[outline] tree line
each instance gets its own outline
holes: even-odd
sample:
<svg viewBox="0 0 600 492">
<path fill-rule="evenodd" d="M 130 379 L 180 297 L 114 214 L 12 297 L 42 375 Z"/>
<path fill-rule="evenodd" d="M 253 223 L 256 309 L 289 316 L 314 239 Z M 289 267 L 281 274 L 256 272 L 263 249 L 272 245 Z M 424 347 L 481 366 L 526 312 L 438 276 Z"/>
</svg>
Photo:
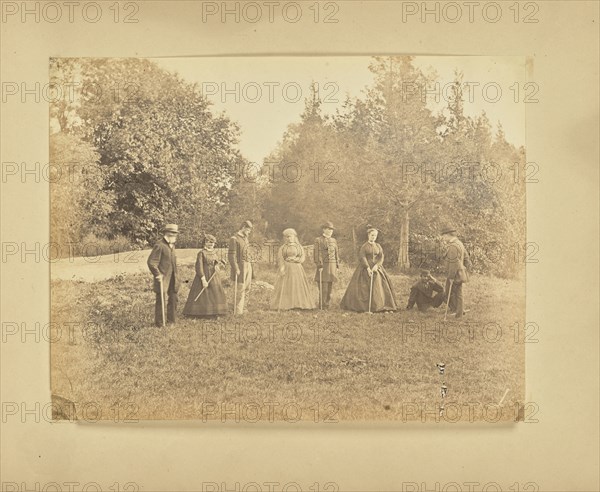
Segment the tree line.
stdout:
<svg viewBox="0 0 600 492">
<path fill-rule="evenodd" d="M 352 262 L 370 223 L 380 229 L 388 264 L 404 269 L 415 267 L 436 268 L 440 258 L 439 229 L 443 223 L 453 223 L 467 246 L 472 246 L 475 271 L 511 277 L 519 272 L 519 261 L 512 252 L 525 241 L 525 189 L 523 171 L 526 162 L 524 150 L 507 142 L 500 124 L 495 134 L 484 112 L 476 118 L 464 115 L 461 73 L 457 72 L 451 101 L 443 112 L 434 114 L 420 95 L 406 96 L 405 85 L 434 83 L 436 75 L 426 74 L 414 66 L 412 57 L 373 57 L 369 66 L 374 81 L 359 98 L 348 98 L 332 116 L 323 114 L 318 89 L 313 90 L 298 121 L 292 123 L 254 177 L 242 171 L 252 167 L 237 149 L 241 128 L 224 114 L 217 114 L 196 86 L 144 59 L 51 59 L 50 82 L 71 89 L 51 103 L 50 162 L 55 166 L 70 165 L 70 179 L 54 179 L 51 185 L 51 240 L 61 246 L 95 241 L 113 248 L 147 247 L 155 238 L 164 222 L 175 222 L 181 226 L 180 247 L 198 247 L 202 232 L 210 232 L 225 241 L 245 218 L 255 222 L 255 240 L 278 239 L 284 228 L 295 227 L 303 244 L 312 242 L 324 220 L 334 221 L 343 259 Z M 284 177 L 268 169 L 299 170 Z"/>
</svg>

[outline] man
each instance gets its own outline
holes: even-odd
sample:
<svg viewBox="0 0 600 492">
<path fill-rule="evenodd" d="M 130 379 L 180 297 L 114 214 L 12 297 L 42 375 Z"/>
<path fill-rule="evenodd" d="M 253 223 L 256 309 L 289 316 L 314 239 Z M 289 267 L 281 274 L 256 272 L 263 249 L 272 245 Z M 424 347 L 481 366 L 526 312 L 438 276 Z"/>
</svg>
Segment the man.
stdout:
<svg viewBox="0 0 600 492">
<path fill-rule="evenodd" d="M 339 252 L 336 239 L 332 237 L 334 227 L 331 222 L 327 222 L 322 225 L 322 235 L 315 239 L 313 256 L 317 269 L 315 277 L 319 290 L 319 307 L 322 309 L 328 309 L 330 304 L 332 288 L 332 284 L 337 280 L 337 272 L 339 269 Z"/>
<path fill-rule="evenodd" d="M 177 274 L 177 264 L 174 246 L 179 232 L 177 224 L 166 224 L 162 231 L 163 238 L 155 244 L 148 258 L 147 263 L 150 270 L 154 277 L 154 282 L 153 289 L 156 294 L 155 315 L 155 322 L 156 326 L 164 326 L 164 322 L 165 304 L 166 306 L 166 321 L 169 323 L 175 323 L 176 319 L 177 297 L 180 281 Z"/>
<path fill-rule="evenodd" d="M 241 226 L 240 230 L 230 238 L 228 253 L 228 258 L 231 269 L 231 280 L 235 282 L 234 287 L 236 289 L 237 303 L 234 299 L 234 314 L 240 315 L 244 314 L 245 301 L 250 292 L 252 276 L 252 265 L 249 257 L 250 253 L 249 248 L 249 236 L 253 228 L 251 221 L 244 221 Z"/>
<path fill-rule="evenodd" d="M 450 294 L 448 305 L 450 311 L 455 313 L 456 318 L 463 317 L 463 295 L 462 291 L 463 283 L 468 281 L 466 268 L 471 266 L 470 258 L 462 242 L 457 238 L 456 229 L 451 226 L 446 226 L 441 232 L 443 240 L 447 248 L 444 259 L 446 263 L 447 275 L 445 290 L 446 300 L 449 292 Z"/>
<path fill-rule="evenodd" d="M 423 312 L 427 311 L 431 306 L 436 308 L 443 304 L 445 300 L 444 295 L 444 289 L 440 282 L 439 282 L 431 275 L 429 270 L 422 270 L 420 273 L 420 279 L 412 286 L 406 310 L 411 310 L 416 303 L 419 311 Z"/>
</svg>

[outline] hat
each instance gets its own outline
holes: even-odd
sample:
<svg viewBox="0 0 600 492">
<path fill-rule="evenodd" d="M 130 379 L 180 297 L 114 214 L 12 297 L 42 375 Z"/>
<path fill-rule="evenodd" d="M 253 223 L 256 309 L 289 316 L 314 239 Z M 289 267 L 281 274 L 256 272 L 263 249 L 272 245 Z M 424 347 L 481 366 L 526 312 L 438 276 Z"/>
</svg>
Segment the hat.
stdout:
<svg viewBox="0 0 600 492">
<path fill-rule="evenodd" d="M 423 268 L 420 272 L 420 275 L 423 276 L 429 276 L 430 274 L 430 270 L 424 269 Z"/>
<path fill-rule="evenodd" d="M 253 224 L 248 220 L 247 220 L 243 222 L 242 221 L 241 228 L 248 228 L 252 229 L 253 228 Z"/>
<path fill-rule="evenodd" d="M 163 227 L 162 232 L 165 233 L 172 233 L 177 234 L 179 233 L 178 226 L 177 224 L 167 224 Z"/>
<path fill-rule="evenodd" d="M 288 228 L 284 230 L 282 234 L 284 236 L 297 236 L 297 235 L 296 231 L 292 228 Z"/>
<path fill-rule="evenodd" d="M 453 226 L 447 225 L 441 229 L 441 234 L 456 233 L 456 229 Z"/>
<path fill-rule="evenodd" d="M 379 232 L 379 231 L 376 227 L 369 225 L 367 227 L 367 234 L 371 232 L 371 231 L 375 231 Z"/>
<path fill-rule="evenodd" d="M 321 227 L 323 229 L 334 229 L 332 222 L 328 221 L 325 221 Z"/>
</svg>

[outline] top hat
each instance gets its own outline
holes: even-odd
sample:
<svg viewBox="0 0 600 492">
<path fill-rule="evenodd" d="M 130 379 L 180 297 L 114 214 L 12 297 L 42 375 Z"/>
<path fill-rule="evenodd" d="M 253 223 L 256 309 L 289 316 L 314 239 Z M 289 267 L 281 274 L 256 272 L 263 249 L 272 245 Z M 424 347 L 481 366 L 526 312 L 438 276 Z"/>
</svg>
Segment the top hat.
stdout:
<svg viewBox="0 0 600 492">
<path fill-rule="evenodd" d="M 323 229 L 334 229 L 332 222 L 328 221 L 327 221 L 323 223 L 321 227 Z"/>
<path fill-rule="evenodd" d="M 162 232 L 165 233 L 170 233 L 177 234 L 179 233 L 178 226 L 177 224 L 167 224 L 163 227 Z"/>
</svg>

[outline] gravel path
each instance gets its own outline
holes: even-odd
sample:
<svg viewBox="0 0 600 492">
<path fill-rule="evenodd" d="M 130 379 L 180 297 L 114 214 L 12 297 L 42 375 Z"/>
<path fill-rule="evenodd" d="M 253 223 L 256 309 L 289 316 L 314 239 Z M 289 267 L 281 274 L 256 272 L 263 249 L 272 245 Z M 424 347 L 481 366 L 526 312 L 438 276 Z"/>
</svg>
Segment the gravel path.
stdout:
<svg viewBox="0 0 600 492">
<path fill-rule="evenodd" d="M 146 263 L 151 249 L 117 253 L 103 256 L 66 258 L 51 263 L 51 280 L 72 280 L 90 282 L 95 282 L 105 280 L 120 274 L 130 274 L 144 272 L 150 274 Z M 177 262 L 179 266 L 193 265 L 199 249 L 177 249 Z"/>
</svg>

